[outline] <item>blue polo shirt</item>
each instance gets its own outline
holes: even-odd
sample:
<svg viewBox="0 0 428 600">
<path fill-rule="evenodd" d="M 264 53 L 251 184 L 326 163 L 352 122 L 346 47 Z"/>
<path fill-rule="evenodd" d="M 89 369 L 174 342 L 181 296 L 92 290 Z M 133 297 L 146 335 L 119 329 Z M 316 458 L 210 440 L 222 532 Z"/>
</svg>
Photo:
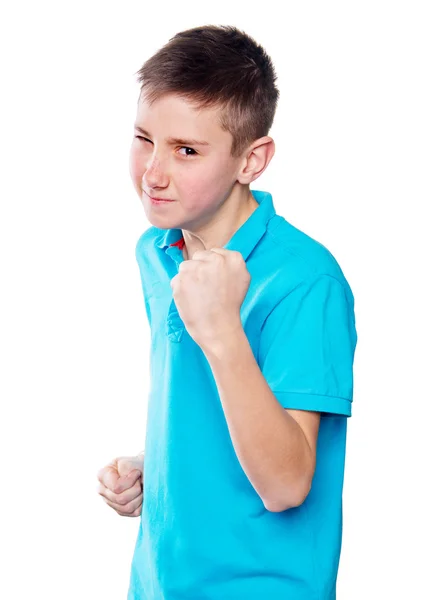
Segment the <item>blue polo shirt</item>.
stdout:
<svg viewBox="0 0 428 600">
<path fill-rule="evenodd" d="M 279 513 L 269 512 L 244 472 L 235 453 L 211 368 L 202 350 L 188 334 L 175 305 L 170 284 L 183 259 L 182 230 L 151 227 L 138 238 L 136 252 L 148 318 L 151 329 L 150 385 L 146 431 L 143 505 L 131 569 L 127 600 L 334 600 L 342 534 L 342 498 L 347 424 L 353 396 L 353 360 L 357 340 L 353 294 L 337 261 L 325 247 L 277 215 L 269 192 L 251 190 L 259 205 L 223 248 L 241 252 L 252 278 L 241 310 L 242 324 L 258 364 L 276 398 L 284 408 L 321 411 L 316 469 L 309 495 L 302 505 Z"/>
</svg>

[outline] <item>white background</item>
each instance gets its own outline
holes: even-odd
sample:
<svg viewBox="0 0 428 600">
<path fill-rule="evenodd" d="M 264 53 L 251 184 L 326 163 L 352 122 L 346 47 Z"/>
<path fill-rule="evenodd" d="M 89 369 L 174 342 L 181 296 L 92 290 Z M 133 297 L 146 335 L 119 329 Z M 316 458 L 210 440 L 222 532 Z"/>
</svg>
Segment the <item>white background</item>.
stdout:
<svg viewBox="0 0 428 600">
<path fill-rule="evenodd" d="M 355 359 L 353 415 L 349 422 L 344 495 L 343 543 L 338 579 L 338 600 L 428 599 L 426 494 L 427 348 L 426 224 L 428 147 L 427 21 L 424 2 L 337 1 L 313 2 L 120 2 L 116 1 L 12 2 L 0 18 L 1 270 L 1 543 L 3 555 L 0 596 L 5 599 L 125 599 L 139 519 L 120 517 L 97 495 L 97 471 L 114 457 L 137 453 L 144 448 L 148 378 L 149 333 L 135 253 L 136 239 L 150 225 L 129 177 L 128 161 L 139 88 L 134 75 L 145 60 L 180 30 L 203 24 L 236 24 L 263 45 L 275 63 L 281 96 L 272 134 L 277 151 L 267 171 L 251 187 L 271 191 L 278 214 L 328 247 L 340 264 L 354 292 L 358 340 Z"/>
</svg>

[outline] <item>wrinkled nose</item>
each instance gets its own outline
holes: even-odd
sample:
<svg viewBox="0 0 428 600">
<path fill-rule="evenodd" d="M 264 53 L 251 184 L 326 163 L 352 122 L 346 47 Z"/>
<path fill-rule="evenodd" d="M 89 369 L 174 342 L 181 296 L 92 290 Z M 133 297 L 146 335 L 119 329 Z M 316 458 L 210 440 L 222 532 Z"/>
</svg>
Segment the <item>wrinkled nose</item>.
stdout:
<svg viewBox="0 0 428 600">
<path fill-rule="evenodd" d="M 168 183 L 168 177 L 166 169 L 165 164 L 160 161 L 158 157 L 153 156 L 147 164 L 146 170 L 143 177 L 143 187 L 147 190 L 165 187 L 167 187 Z"/>
</svg>

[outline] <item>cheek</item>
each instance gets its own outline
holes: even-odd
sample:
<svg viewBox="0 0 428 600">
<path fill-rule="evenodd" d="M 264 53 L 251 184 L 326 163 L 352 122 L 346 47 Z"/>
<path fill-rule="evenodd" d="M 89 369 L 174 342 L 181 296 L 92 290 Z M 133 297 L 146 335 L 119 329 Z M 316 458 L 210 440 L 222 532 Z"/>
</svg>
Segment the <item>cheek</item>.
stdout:
<svg viewBox="0 0 428 600">
<path fill-rule="evenodd" d="M 218 181 L 212 178 L 204 172 L 200 177 L 188 179 L 187 181 L 181 181 L 180 184 L 181 191 L 180 196 L 182 199 L 183 208 L 195 215 L 199 215 L 207 212 L 216 200 L 217 196 Z"/>
<path fill-rule="evenodd" d="M 143 162 L 135 150 L 131 149 L 130 153 L 129 162 L 129 170 L 133 183 L 141 186 L 142 177 L 144 173 Z"/>
<path fill-rule="evenodd" d="M 208 169 L 205 164 L 201 169 L 196 170 L 192 170 L 187 173 L 183 173 L 179 183 L 182 193 L 182 197 L 186 199 L 186 203 L 189 208 L 199 209 L 208 208 L 212 205 L 216 198 L 222 197 L 230 183 L 230 174 L 226 172 L 226 165 L 216 165 L 211 165 Z"/>
</svg>

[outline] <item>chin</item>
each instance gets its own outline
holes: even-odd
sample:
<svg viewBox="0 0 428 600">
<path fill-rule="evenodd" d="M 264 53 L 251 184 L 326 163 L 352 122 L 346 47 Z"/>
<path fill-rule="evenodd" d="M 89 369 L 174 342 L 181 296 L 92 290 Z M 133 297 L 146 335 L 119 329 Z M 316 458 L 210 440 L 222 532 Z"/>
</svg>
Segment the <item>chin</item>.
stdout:
<svg viewBox="0 0 428 600">
<path fill-rule="evenodd" d="M 158 228 L 163 229 L 170 229 L 181 228 L 181 224 L 167 215 L 159 215 L 154 212 L 155 211 L 145 210 L 146 217 L 150 224 Z"/>
</svg>

